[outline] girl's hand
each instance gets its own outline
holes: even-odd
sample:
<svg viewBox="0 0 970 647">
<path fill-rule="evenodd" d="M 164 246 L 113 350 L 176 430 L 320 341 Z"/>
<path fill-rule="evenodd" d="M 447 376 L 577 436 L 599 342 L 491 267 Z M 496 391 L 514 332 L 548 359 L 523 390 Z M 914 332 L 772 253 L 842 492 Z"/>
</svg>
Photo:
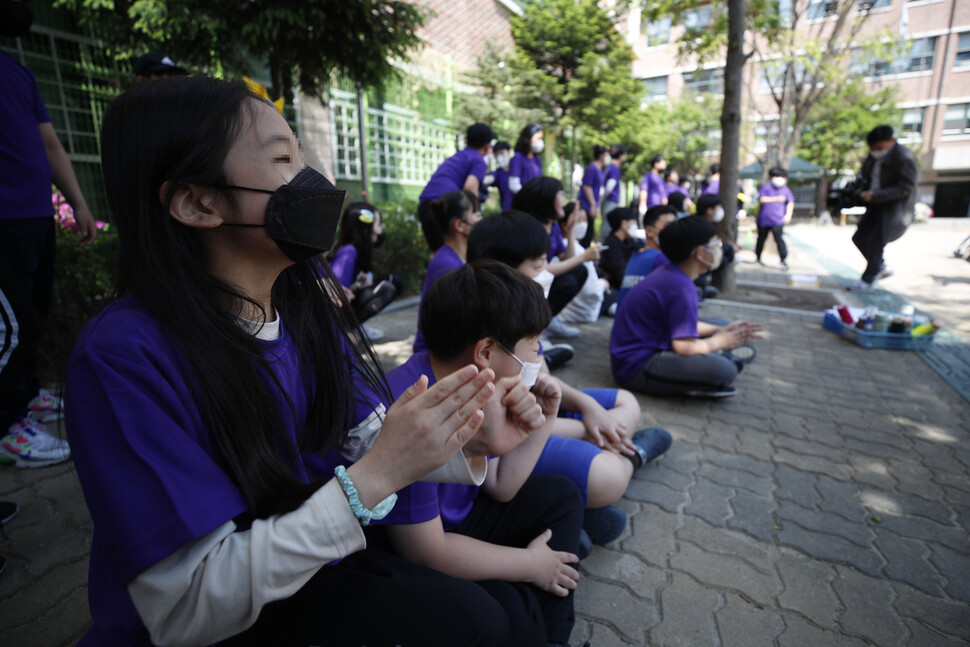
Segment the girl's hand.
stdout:
<svg viewBox="0 0 970 647">
<path fill-rule="evenodd" d="M 599 243 L 594 242 L 589 246 L 584 253 L 584 261 L 595 261 L 600 259 L 600 252 L 601 252 Z"/>
<path fill-rule="evenodd" d="M 576 589 L 580 573 L 567 564 L 579 562 L 577 555 L 566 552 L 554 551 L 547 545 L 552 536 L 552 531 L 547 529 L 529 544 L 526 550 L 532 553 L 532 562 L 535 566 L 535 575 L 528 581 L 543 590 L 561 597 L 566 597 L 570 591 Z"/>
<path fill-rule="evenodd" d="M 519 376 L 504 378 L 495 383 L 496 392 L 483 407 L 485 419 L 478 433 L 466 447 L 466 455 L 478 455 L 501 456 L 509 452 L 527 439 L 531 433 L 541 428 L 546 418 L 535 397 L 522 382 Z"/>
</svg>

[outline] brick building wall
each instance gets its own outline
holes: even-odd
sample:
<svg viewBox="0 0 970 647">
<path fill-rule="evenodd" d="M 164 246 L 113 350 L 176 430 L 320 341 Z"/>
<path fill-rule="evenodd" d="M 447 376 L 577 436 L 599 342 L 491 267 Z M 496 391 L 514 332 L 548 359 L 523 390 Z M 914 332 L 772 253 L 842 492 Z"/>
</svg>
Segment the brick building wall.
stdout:
<svg viewBox="0 0 970 647">
<path fill-rule="evenodd" d="M 455 64 L 464 67 L 474 67 L 478 58 L 485 50 L 486 42 L 492 42 L 501 46 L 512 47 L 512 40 L 509 19 L 515 9 L 515 2 L 494 0 L 411 0 L 417 4 L 432 10 L 435 14 L 419 32 L 431 52 L 438 55 L 450 56 Z"/>
</svg>

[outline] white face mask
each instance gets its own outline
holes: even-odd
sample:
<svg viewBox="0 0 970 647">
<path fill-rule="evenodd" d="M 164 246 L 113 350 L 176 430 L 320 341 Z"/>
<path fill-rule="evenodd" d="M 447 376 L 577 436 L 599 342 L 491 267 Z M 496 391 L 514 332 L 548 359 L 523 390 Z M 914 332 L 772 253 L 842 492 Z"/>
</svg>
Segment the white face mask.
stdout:
<svg viewBox="0 0 970 647">
<path fill-rule="evenodd" d="M 612 158 L 611 156 L 607 154 L 604 158 L 604 166 L 607 165 L 608 165 L 612 162 Z"/>
<path fill-rule="evenodd" d="M 532 362 L 524 362 L 513 353 L 502 345 L 502 349 L 506 352 L 521 365 L 520 376 L 524 385 L 530 389 L 535 385 L 542 366 L 542 361 Z"/>
<path fill-rule="evenodd" d="M 573 231 L 576 239 L 579 240 L 583 239 L 586 235 L 588 231 L 588 223 L 584 221 L 576 224 L 573 228 Z"/>
<path fill-rule="evenodd" d="M 495 162 L 495 158 L 493 154 L 489 153 L 491 154 L 486 154 L 483 158 L 488 168 L 491 168 L 494 162 Z"/>
<path fill-rule="evenodd" d="M 884 158 L 888 154 L 889 150 L 870 150 L 870 154 L 874 159 L 878 160 Z"/>
<path fill-rule="evenodd" d="M 544 141 L 540 140 L 531 144 L 531 149 L 534 154 L 541 154 L 544 150 Z"/>
<path fill-rule="evenodd" d="M 510 161 L 509 156 L 504 154 L 496 156 L 497 163 L 500 168 L 507 169 Z"/>
<path fill-rule="evenodd" d="M 701 262 L 710 269 L 712 270 L 720 266 L 723 259 L 723 249 L 719 241 L 715 247 L 704 246 L 702 249 L 712 254 L 712 260 L 708 261 L 702 257 L 697 257 Z"/>
<path fill-rule="evenodd" d="M 552 283 L 556 277 L 552 273 L 545 269 L 543 269 L 533 280 L 539 284 L 543 289 L 545 297 L 548 298 Z"/>
<path fill-rule="evenodd" d="M 771 178 L 771 183 L 774 187 L 779 188 L 785 186 L 787 182 L 786 178 L 778 176 Z"/>
<path fill-rule="evenodd" d="M 723 206 L 718 206 L 715 211 L 713 215 L 713 223 L 719 223 L 724 219 L 725 213 Z"/>
</svg>

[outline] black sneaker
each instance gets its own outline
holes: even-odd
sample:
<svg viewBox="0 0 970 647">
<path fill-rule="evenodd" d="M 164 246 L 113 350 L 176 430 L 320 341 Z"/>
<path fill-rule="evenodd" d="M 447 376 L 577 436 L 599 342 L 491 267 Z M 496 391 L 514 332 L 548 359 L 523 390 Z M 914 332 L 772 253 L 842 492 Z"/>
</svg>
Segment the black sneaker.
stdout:
<svg viewBox="0 0 970 647">
<path fill-rule="evenodd" d="M 612 505 L 603 507 L 584 510 L 583 530 L 587 535 L 592 543 L 603 545 L 613 541 L 621 535 L 627 524 L 627 515 L 619 508 Z"/>
<path fill-rule="evenodd" d="M 562 366 L 574 357 L 574 349 L 566 344 L 558 344 L 543 348 L 543 355 L 547 363 L 549 370 L 553 370 Z"/>
<path fill-rule="evenodd" d="M 661 428 L 646 428 L 635 433 L 632 437 L 632 441 L 636 448 L 639 465 L 634 459 L 634 467 L 638 468 L 665 453 L 670 447 L 672 443 L 672 438 L 668 431 Z"/>
</svg>

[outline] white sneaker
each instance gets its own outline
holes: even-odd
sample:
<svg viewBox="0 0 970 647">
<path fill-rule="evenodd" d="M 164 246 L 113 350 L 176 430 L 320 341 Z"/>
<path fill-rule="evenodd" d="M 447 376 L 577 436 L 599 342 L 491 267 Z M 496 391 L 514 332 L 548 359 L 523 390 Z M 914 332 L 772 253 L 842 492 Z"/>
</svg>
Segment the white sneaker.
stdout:
<svg viewBox="0 0 970 647">
<path fill-rule="evenodd" d="M 872 289 L 872 283 L 860 280 L 855 283 L 851 285 L 846 288 L 850 291 L 868 291 Z"/>
<path fill-rule="evenodd" d="M 14 460 L 18 467 L 31 468 L 43 467 L 66 461 L 70 458 L 70 449 L 67 441 L 53 436 L 47 432 L 46 426 L 35 420 L 29 414 L 10 426 L 7 435 L 0 439 L 0 453 Z"/>
<path fill-rule="evenodd" d="M 372 343 L 376 343 L 380 341 L 385 337 L 385 333 L 381 330 L 367 325 L 366 324 L 362 324 L 363 331 L 367 337 Z"/>
<path fill-rule="evenodd" d="M 60 397 L 55 396 L 45 389 L 40 389 L 37 395 L 28 403 L 28 409 L 35 420 L 44 423 L 55 422 L 63 417 L 63 401 Z"/>
<path fill-rule="evenodd" d="M 578 328 L 570 326 L 561 321 L 558 316 L 553 316 L 546 330 L 550 335 L 565 338 L 574 338 L 579 336 L 580 332 Z"/>
<path fill-rule="evenodd" d="M 888 278 L 894 275 L 894 271 L 890 268 L 884 265 L 876 275 L 875 280 L 879 280 L 883 279 Z"/>
</svg>

